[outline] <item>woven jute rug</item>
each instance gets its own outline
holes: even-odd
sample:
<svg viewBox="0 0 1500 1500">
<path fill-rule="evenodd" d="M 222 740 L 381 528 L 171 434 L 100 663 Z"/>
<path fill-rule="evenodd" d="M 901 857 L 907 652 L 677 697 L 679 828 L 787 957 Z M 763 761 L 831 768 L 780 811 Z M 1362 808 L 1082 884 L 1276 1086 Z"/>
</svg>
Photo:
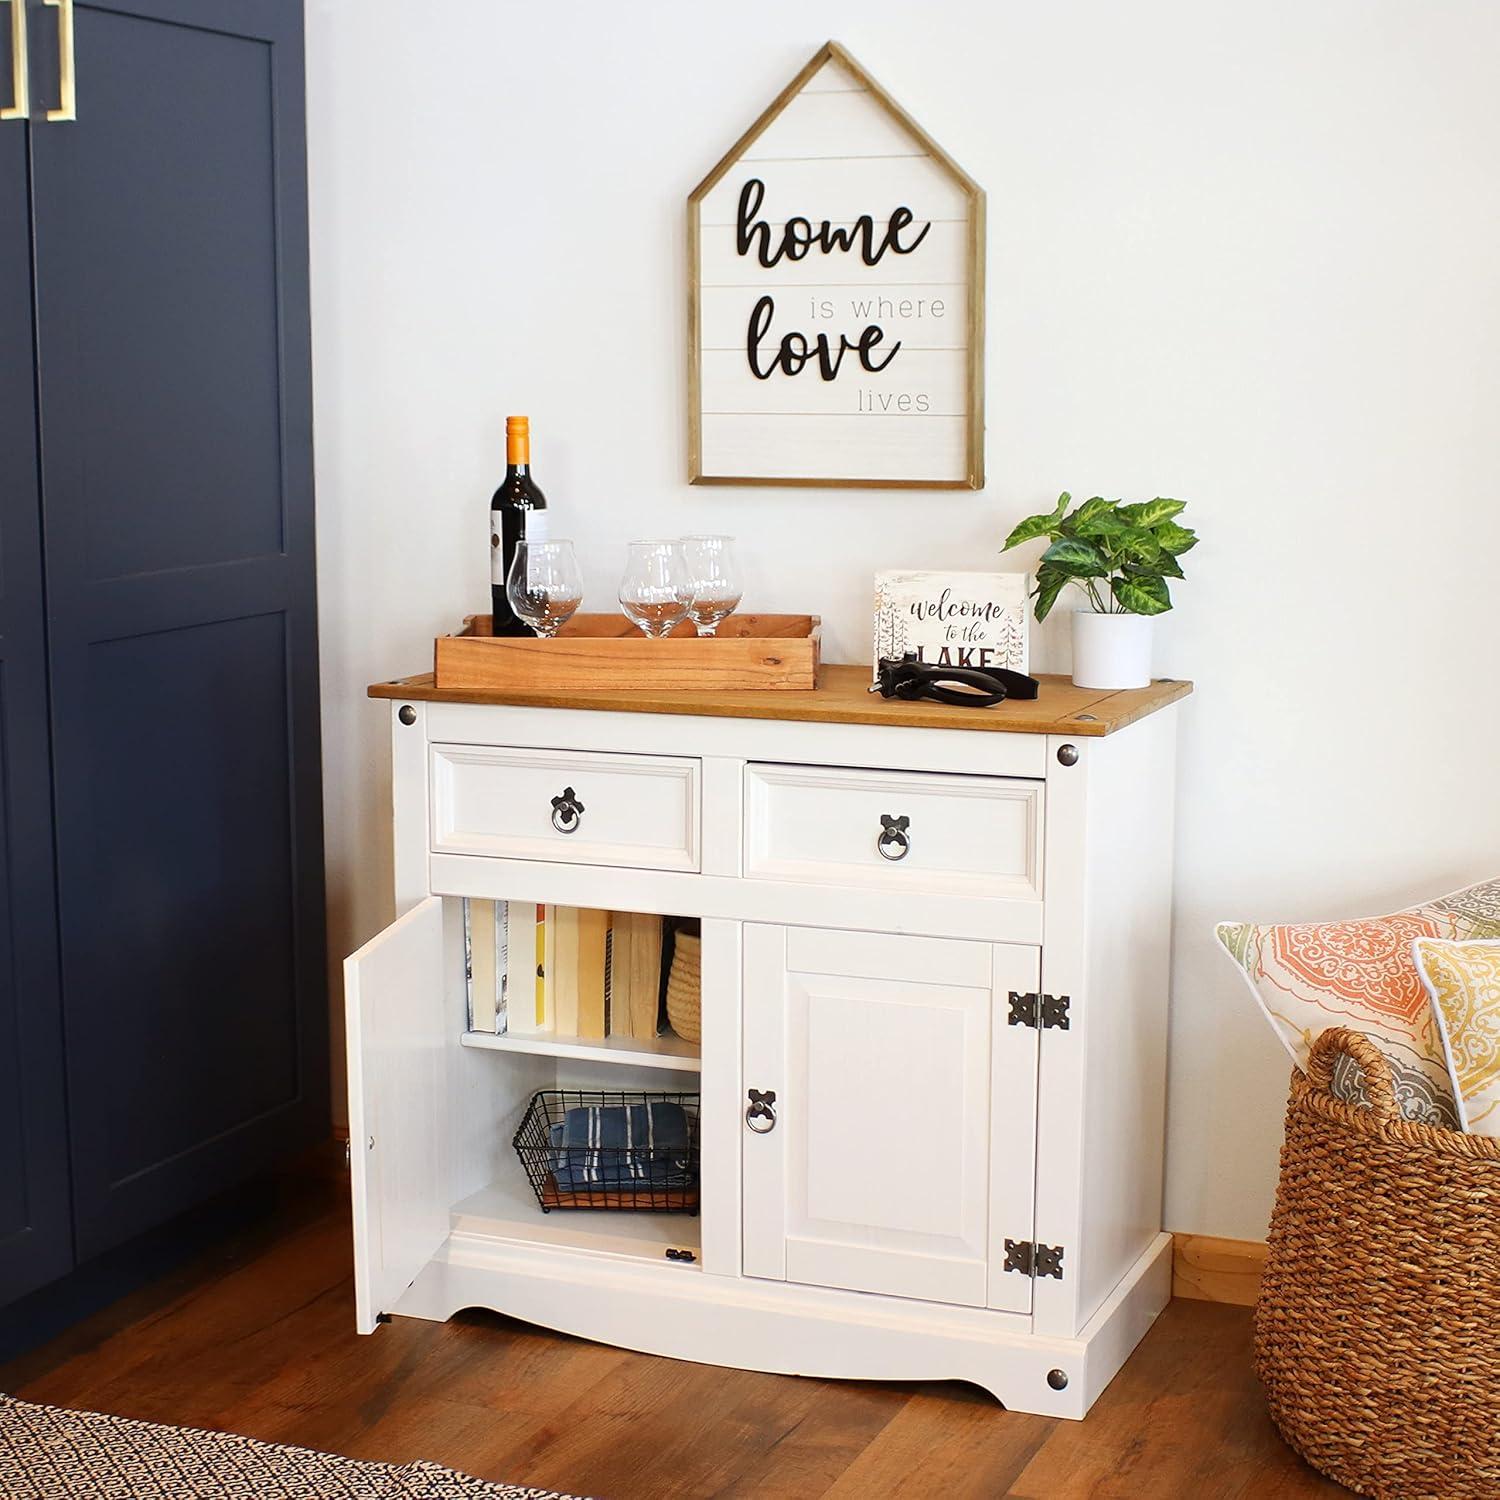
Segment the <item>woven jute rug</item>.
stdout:
<svg viewBox="0 0 1500 1500">
<path fill-rule="evenodd" d="M 428 1462 L 394 1465 L 359 1461 L 302 1448 L 267 1443 L 237 1435 L 156 1424 L 25 1402 L 0 1394 L 0 1495 L 7 1500 L 244 1500 L 475 1500 L 573 1500 L 550 1491 L 484 1482 Z"/>
</svg>

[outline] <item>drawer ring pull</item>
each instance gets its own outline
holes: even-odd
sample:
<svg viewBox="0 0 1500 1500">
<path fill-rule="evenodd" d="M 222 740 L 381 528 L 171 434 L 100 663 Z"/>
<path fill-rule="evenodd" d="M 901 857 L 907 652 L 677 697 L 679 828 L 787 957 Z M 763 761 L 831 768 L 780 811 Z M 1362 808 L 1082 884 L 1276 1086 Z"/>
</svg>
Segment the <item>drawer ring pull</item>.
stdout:
<svg viewBox="0 0 1500 1500">
<path fill-rule="evenodd" d="M 775 1104 L 776 1098 L 775 1091 L 762 1091 L 752 1088 L 748 1090 L 749 1105 L 745 1113 L 746 1124 L 752 1132 L 762 1134 L 768 1133 L 775 1128 L 776 1122 Z M 762 1120 L 766 1123 L 757 1123 Z"/>
<path fill-rule="evenodd" d="M 561 794 L 551 799 L 551 824 L 559 833 L 568 834 L 575 833 L 580 825 L 584 807 L 572 787 L 565 787 Z"/>
<path fill-rule="evenodd" d="M 877 840 L 877 849 L 880 855 L 890 861 L 898 861 L 905 858 L 910 851 L 911 843 L 909 835 L 910 819 L 907 815 L 894 816 L 881 814 L 882 828 Z"/>
</svg>

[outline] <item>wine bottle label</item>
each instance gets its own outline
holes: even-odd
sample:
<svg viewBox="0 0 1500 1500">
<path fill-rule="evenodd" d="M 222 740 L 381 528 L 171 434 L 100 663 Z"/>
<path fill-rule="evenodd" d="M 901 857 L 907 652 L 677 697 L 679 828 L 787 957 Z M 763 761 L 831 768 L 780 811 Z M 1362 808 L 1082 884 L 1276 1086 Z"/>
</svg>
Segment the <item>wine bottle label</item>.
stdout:
<svg viewBox="0 0 1500 1500">
<path fill-rule="evenodd" d="M 490 513 L 491 581 L 493 585 L 503 588 L 506 582 L 507 562 L 502 538 L 504 534 L 501 511 L 492 509 Z M 523 528 L 523 538 L 533 542 L 548 541 L 548 519 L 545 509 L 538 508 L 524 511 Z"/>
</svg>

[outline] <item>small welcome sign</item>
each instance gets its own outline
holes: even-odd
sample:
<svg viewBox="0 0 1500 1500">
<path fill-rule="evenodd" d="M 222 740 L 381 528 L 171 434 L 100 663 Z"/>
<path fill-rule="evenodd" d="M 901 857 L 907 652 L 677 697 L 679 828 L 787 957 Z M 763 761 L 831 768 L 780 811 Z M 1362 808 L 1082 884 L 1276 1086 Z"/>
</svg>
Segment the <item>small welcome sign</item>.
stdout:
<svg viewBox="0 0 1500 1500">
<path fill-rule="evenodd" d="M 882 571 L 875 575 L 873 679 L 878 682 L 880 660 L 899 659 L 911 652 L 924 664 L 949 667 L 999 668 L 1028 673 L 1028 574 L 949 571 Z"/>
<path fill-rule="evenodd" d="M 698 483 L 980 488 L 983 484 L 983 192 L 843 49 L 830 41 L 806 66 L 692 194 L 689 201 L 691 482 Z"/>
</svg>

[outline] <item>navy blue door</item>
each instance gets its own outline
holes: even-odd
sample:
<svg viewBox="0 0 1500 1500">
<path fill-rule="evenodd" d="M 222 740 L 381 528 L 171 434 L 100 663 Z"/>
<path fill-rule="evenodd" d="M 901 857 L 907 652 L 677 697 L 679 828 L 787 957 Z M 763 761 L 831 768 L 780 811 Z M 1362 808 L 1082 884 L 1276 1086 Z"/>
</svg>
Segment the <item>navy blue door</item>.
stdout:
<svg viewBox="0 0 1500 1500">
<path fill-rule="evenodd" d="M 300 0 L 79 0 L 76 10 L 77 123 L 31 126 L 43 498 L 62 963 L 76 1239 L 80 1260 L 158 1222 L 327 1131 L 327 1072 Z M 56 31 L 40 25 L 32 89 L 37 115 L 49 104 Z"/>
<path fill-rule="evenodd" d="M 72 1258 L 62 1037 L 58 999 L 46 679 L 37 470 L 26 121 L 0 121 L 0 1303 L 5 1303 L 69 1269 Z M 0 103 L 9 105 L 10 65 L 4 39 L 0 44 Z"/>
</svg>

